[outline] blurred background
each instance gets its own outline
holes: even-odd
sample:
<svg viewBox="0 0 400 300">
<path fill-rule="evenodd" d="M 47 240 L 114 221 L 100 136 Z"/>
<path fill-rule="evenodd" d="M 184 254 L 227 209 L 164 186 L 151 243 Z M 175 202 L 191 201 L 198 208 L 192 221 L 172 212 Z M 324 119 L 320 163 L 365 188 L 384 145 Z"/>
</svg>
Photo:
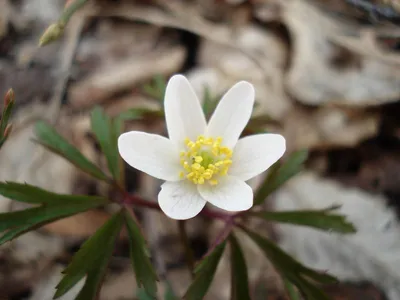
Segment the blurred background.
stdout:
<svg viewBox="0 0 400 300">
<path fill-rule="evenodd" d="M 207 94 L 217 98 L 237 81 L 246 80 L 255 85 L 257 105 L 254 114 L 263 130 L 282 133 L 287 139 L 289 153 L 303 148 L 310 151 L 306 170 L 288 183 L 265 202 L 267 209 L 315 209 L 337 204 L 360 231 L 355 235 L 343 236 L 298 227 L 259 223 L 252 224 L 260 232 L 264 232 L 304 263 L 312 267 L 327 270 L 340 278 L 340 285 L 323 287 L 335 299 L 400 299 L 400 228 L 398 220 L 400 209 L 400 6 L 399 0 L 175 0 L 143 1 L 91 0 L 71 18 L 62 38 L 40 49 L 37 42 L 46 28 L 61 16 L 66 0 L 0 0 L 0 95 L 12 87 L 17 95 L 11 136 L 0 152 L 0 180 L 27 182 L 56 192 L 114 196 L 108 187 L 91 179 L 65 161 L 33 143 L 33 124 L 40 119 L 48 121 L 93 161 L 105 168 L 105 163 L 90 131 L 89 111 L 96 105 L 102 105 L 112 117 L 134 107 L 160 108 L 159 101 L 145 90 L 143 86 L 167 80 L 174 73 L 185 73 L 201 99 Z M 47 225 L 35 232 L 31 232 L 0 248 L 0 300 L 50 300 L 63 269 L 84 240 L 108 219 L 111 209 L 91 211 Z M 190 281 L 175 222 L 156 212 L 139 211 L 157 269 L 163 280 L 168 281 L 176 294 L 183 294 Z M 135 299 L 136 285 L 129 262 L 126 236 L 121 235 L 100 298 L 107 300 Z M 286 299 L 276 273 L 252 243 L 242 237 L 250 272 L 251 288 L 256 299 Z M 188 222 L 190 242 L 198 259 L 202 256 L 222 224 L 207 222 L 200 217 Z M 126 166 L 128 190 L 156 199 L 160 183 Z M 207 299 L 229 299 L 229 258 L 223 258 Z M 142 121 L 127 122 L 126 129 L 165 133 L 163 119 L 150 117 Z M 8 212 L 22 207 L 8 199 L 0 198 L 0 212 Z M 61 299 L 74 299 L 79 285 Z"/>
</svg>

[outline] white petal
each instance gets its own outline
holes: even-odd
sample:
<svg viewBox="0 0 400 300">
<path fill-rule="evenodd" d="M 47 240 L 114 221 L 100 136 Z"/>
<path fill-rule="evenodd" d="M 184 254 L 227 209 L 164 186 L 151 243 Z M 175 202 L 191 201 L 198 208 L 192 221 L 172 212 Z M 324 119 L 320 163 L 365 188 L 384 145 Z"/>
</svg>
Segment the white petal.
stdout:
<svg viewBox="0 0 400 300">
<path fill-rule="evenodd" d="M 206 125 L 206 120 L 199 101 L 188 80 L 183 75 L 174 75 L 169 81 L 166 88 L 165 99 L 164 103 L 166 122 L 168 132 L 170 140 L 180 146 L 183 145 L 184 138 L 188 138 L 195 141 L 197 137 L 205 133 Z"/>
<path fill-rule="evenodd" d="M 253 203 L 253 192 L 250 186 L 243 181 L 235 177 L 231 176 L 227 176 L 220 178 L 220 183 L 214 186 L 208 184 L 198 185 L 198 189 L 201 196 L 206 200 L 217 207 L 229 211 L 240 211 L 247 210 L 252 207 Z"/>
<path fill-rule="evenodd" d="M 171 218 L 180 220 L 187 219 L 191 218 L 197 215 L 202 210 L 206 203 L 206 201 L 200 195 L 195 185 L 187 181 L 181 181 L 179 182 L 166 182 L 161 186 L 161 190 L 158 196 L 158 201 L 161 208 L 166 215 Z"/>
<path fill-rule="evenodd" d="M 255 94 L 253 85 L 245 81 L 241 81 L 233 86 L 222 98 L 212 116 L 208 125 L 207 131 L 207 135 L 211 137 L 223 137 L 223 145 L 230 147 L 233 147 L 236 143 L 245 127 L 250 119 L 253 107 Z"/>
<path fill-rule="evenodd" d="M 159 135 L 145 133 L 143 132 L 132 131 L 122 134 L 118 139 L 118 147 L 121 157 L 131 166 L 152 176 L 163 180 L 174 181 L 180 181 L 179 174 L 182 169 L 179 160 L 179 152 L 174 144 L 166 138 Z"/>
<path fill-rule="evenodd" d="M 285 138 L 278 134 L 257 134 L 240 139 L 233 150 L 232 165 L 229 170 L 229 174 L 239 178 L 242 180 L 246 181 L 265 171 L 280 158 L 281 158 L 286 149 L 286 145 Z"/>
</svg>

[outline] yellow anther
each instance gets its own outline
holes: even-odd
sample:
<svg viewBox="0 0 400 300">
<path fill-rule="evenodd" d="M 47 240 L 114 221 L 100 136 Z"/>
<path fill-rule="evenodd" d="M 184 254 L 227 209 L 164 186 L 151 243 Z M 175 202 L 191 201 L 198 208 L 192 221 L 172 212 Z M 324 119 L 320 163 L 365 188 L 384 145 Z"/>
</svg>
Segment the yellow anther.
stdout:
<svg viewBox="0 0 400 300">
<path fill-rule="evenodd" d="M 213 143 L 213 139 L 212 138 L 209 138 L 205 139 L 204 143 L 207 145 L 211 145 Z"/>
<path fill-rule="evenodd" d="M 201 167 L 199 163 L 195 163 L 192 165 L 192 169 L 197 170 L 199 170 Z"/>
<path fill-rule="evenodd" d="M 218 184 L 217 177 L 226 175 L 228 173 L 229 167 L 232 163 L 231 159 L 232 155 L 232 150 L 222 145 L 222 138 L 220 137 L 215 138 L 202 136 L 199 136 L 194 142 L 187 138 L 185 140 L 185 151 L 180 152 L 180 162 L 184 170 L 179 173 L 180 178 L 185 178 L 196 184 L 207 184 L 214 185 Z"/>
</svg>

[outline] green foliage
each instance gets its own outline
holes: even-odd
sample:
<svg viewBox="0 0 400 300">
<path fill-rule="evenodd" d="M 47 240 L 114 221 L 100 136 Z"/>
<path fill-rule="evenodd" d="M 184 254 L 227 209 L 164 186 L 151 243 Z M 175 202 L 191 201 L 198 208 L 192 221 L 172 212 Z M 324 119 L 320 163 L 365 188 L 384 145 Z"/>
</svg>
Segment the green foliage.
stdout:
<svg viewBox="0 0 400 300">
<path fill-rule="evenodd" d="M 118 182 L 120 179 L 121 173 L 120 169 L 118 148 L 117 143 L 118 137 L 121 133 L 122 129 L 122 121 L 117 118 L 113 119 L 107 116 L 102 108 L 97 107 L 91 111 L 91 128 L 99 144 L 102 151 L 105 156 L 107 161 L 108 167 L 114 179 Z"/>
<path fill-rule="evenodd" d="M 203 299 L 207 292 L 211 284 L 213 279 L 219 262 L 221 258 L 224 251 L 226 244 L 226 240 L 215 248 L 212 253 L 202 260 L 196 268 L 195 273 L 195 279 L 191 284 L 184 297 L 184 299 L 189 300 L 198 300 Z"/>
<path fill-rule="evenodd" d="M 306 160 L 308 156 L 308 151 L 297 151 L 290 156 L 284 163 L 279 162 L 275 163 L 271 168 L 267 176 L 256 193 L 254 199 L 254 204 L 257 205 L 261 204 L 269 195 L 298 173 L 303 169 L 303 165 Z"/>
<path fill-rule="evenodd" d="M 69 265 L 64 271 L 64 276 L 56 288 L 57 290 L 54 297 L 56 298 L 60 297 L 66 293 L 86 275 L 85 283 L 75 300 L 95 300 L 98 293 L 108 265 L 108 263 L 113 251 L 115 242 L 123 225 L 124 220 L 122 212 L 120 212 L 115 214 L 91 237 L 86 241 L 75 255 Z"/>
<path fill-rule="evenodd" d="M 306 226 L 318 229 L 332 232 L 345 233 L 352 233 L 357 232 L 353 224 L 347 221 L 345 216 L 331 213 L 332 210 L 336 208 L 336 207 L 331 208 L 320 210 L 287 211 L 271 212 L 263 211 L 251 213 L 251 215 L 261 218 L 268 221 L 274 221 L 283 223 L 287 223 L 295 225 Z"/>
<path fill-rule="evenodd" d="M 55 297 L 61 297 L 86 276 L 85 284 L 75 299 L 80 300 L 97 299 L 114 246 L 122 227 L 126 225 L 130 247 L 130 257 L 139 290 L 137 296 L 141 300 L 155 299 L 157 294 L 157 275 L 152 265 L 147 245 L 137 221 L 127 208 L 125 203 L 123 209 L 114 215 L 91 237 L 82 246 L 64 272 L 64 276 L 58 285 Z M 91 128 L 107 161 L 108 168 L 112 178 L 104 174 L 101 169 L 91 162 L 76 148 L 67 141 L 45 122 L 38 122 L 36 126 L 37 142 L 53 152 L 62 156 L 83 171 L 120 189 L 122 185 L 122 169 L 117 144 L 118 137 L 123 130 L 123 121 L 139 120 L 164 117 L 164 111 L 144 108 L 134 108 L 124 112 L 115 118 L 108 117 L 102 108 L 98 107 L 91 112 Z M 0 245 L 17 237 L 26 232 L 58 219 L 67 217 L 108 203 L 107 199 L 99 197 L 64 195 L 54 193 L 26 184 L 12 182 L 0 183 L 0 195 L 18 201 L 34 205 L 26 210 L 0 214 Z M 289 296 L 293 300 L 300 300 L 299 292 L 308 300 L 325 300 L 327 296 L 314 284 L 329 284 L 337 281 L 333 277 L 313 270 L 304 266 L 269 240 L 243 227 L 232 221 L 233 226 L 238 225 L 256 243 L 282 276 Z M 260 218 L 269 221 L 280 222 L 342 233 L 355 233 L 355 227 L 342 216 L 331 212 L 334 208 L 321 210 L 268 212 L 245 212 L 246 216 Z M 259 205 L 269 195 L 302 170 L 307 154 L 306 150 L 294 153 L 283 163 L 279 162 L 274 165 L 255 196 L 254 203 Z M 224 241 L 213 249 L 198 265 L 195 271 L 195 277 L 183 298 L 189 300 L 202 300 L 212 283 L 227 242 Z M 250 300 L 249 278 L 245 257 L 240 244 L 233 232 L 226 232 L 226 237 L 229 233 L 231 272 L 231 299 Z M 152 82 L 143 88 L 143 92 L 163 103 L 166 87 L 166 80 L 161 76 L 156 76 Z M 7 124 L 14 101 L 12 92 L 8 96 L 0 125 L 0 147 L 7 135 Z M 209 89 L 205 87 L 203 110 L 208 119 L 218 104 L 218 99 L 211 94 Z M 247 128 L 249 132 L 254 132 L 271 119 L 264 115 L 252 119 Z M 164 295 L 164 300 L 178 300 L 169 285 Z M 125 191 L 121 191 L 124 197 L 128 197 Z M 144 205 L 146 200 L 136 202 Z M 83 4 L 85 0 L 79 0 L 79 5 Z"/>
<path fill-rule="evenodd" d="M 0 214 L 0 232 L 5 232 L 0 238 L 0 245 L 26 232 L 58 219 L 63 218 L 103 205 L 109 201 L 107 199 L 99 197 L 83 196 L 63 195 L 52 193 L 30 185 L 11 182 L 7 183 L 0 183 L 0 193 L 1 195 L 14 200 L 34 204 L 40 204 L 40 206 L 35 207 L 24 210 Z"/>
<path fill-rule="evenodd" d="M 243 252 L 239 243 L 237 239 L 233 233 L 230 234 L 229 240 L 231 248 L 231 300 L 251 300 L 249 289 L 248 275 L 246 261 Z"/>
<path fill-rule="evenodd" d="M 298 292 L 292 283 L 285 279 L 284 280 L 284 286 L 287 292 L 287 294 L 290 300 L 301 300 L 301 298 Z"/>
<path fill-rule="evenodd" d="M 203 108 L 203 111 L 207 119 L 209 119 L 214 111 L 218 103 L 218 99 L 217 97 L 213 97 L 210 90 L 208 86 L 205 86 L 204 89 Z"/>
<path fill-rule="evenodd" d="M 142 89 L 143 93 L 144 93 L 162 103 L 163 102 L 166 88 L 166 79 L 161 75 L 155 75 L 151 83 L 144 85 Z"/>
<path fill-rule="evenodd" d="M 306 267 L 286 253 L 271 241 L 254 232 L 244 228 L 242 228 L 253 241 L 258 245 L 265 255 L 271 262 L 280 274 L 292 284 L 295 285 L 307 300 L 326 300 L 328 299 L 324 292 L 315 285 L 315 283 L 326 284 L 337 283 L 337 279 L 325 273 L 318 273 L 318 272 Z"/>
<path fill-rule="evenodd" d="M 164 300 L 177 300 L 179 299 L 175 294 L 173 290 L 171 285 L 167 282 L 167 285 L 166 290 L 164 294 Z"/>
<path fill-rule="evenodd" d="M 164 111 L 145 108 L 133 108 L 128 110 L 121 113 L 118 117 L 121 121 L 131 121 L 140 120 L 148 118 L 152 118 L 157 119 L 164 116 L 163 112 Z"/>
<path fill-rule="evenodd" d="M 21 202 L 29 203 L 34 204 L 46 204 L 51 205 L 60 204 L 64 204 L 71 201 L 80 202 L 86 201 L 88 199 L 102 199 L 103 202 L 108 200 L 103 198 L 95 197 L 91 197 L 84 195 L 73 195 L 59 194 L 47 191 L 38 187 L 24 183 L 10 182 L 0 182 L 0 194 L 8 198 Z"/>
<path fill-rule="evenodd" d="M 172 289 L 171 285 L 168 283 L 166 283 L 166 287 L 163 299 L 166 300 L 178 300 L 179 298 L 177 297 Z M 145 289 L 141 288 L 140 288 L 136 294 L 136 296 L 138 299 L 139 300 L 153 300 L 154 298 L 148 295 Z"/>
<path fill-rule="evenodd" d="M 265 128 L 267 124 L 272 124 L 277 123 L 268 115 L 265 114 L 257 116 L 251 118 L 248 123 L 245 130 L 244 135 L 251 134 L 256 134 L 269 133 L 267 132 L 266 132 Z"/>
<path fill-rule="evenodd" d="M 154 299 L 156 296 L 157 288 L 156 281 L 158 280 L 157 275 L 153 268 L 148 254 L 149 252 L 146 247 L 146 243 L 142 235 L 139 227 L 129 214 L 128 211 L 124 211 L 124 215 L 129 238 L 131 263 L 133 267 L 136 278 L 137 284 L 139 287 L 143 285 L 144 288 L 147 294 Z"/>
<path fill-rule="evenodd" d="M 36 122 L 35 130 L 37 138 L 36 142 L 42 145 L 51 151 L 63 157 L 80 169 L 88 174 L 101 180 L 108 180 L 107 176 L 95 165 L 82 155 L 80 151 L 68 142 L 60 135 L 49 125 L 43 121 Z"/>
</svg>

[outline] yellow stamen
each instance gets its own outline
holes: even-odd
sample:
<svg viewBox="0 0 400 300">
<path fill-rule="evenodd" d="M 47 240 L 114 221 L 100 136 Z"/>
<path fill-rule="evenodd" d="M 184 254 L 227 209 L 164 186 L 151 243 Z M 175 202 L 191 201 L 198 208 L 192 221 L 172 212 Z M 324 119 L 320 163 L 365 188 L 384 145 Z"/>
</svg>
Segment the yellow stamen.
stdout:
<svg viewBox="0 0 400 300">
<path fill-rule="evenodd" d="M 185 146 L 185 151 L 180 151 L 180 162 L 184 170 L 180 172 L 180 178 L 185 178 L 191 181 L 195 184 L 203 184 L 207 183 L 211 185 L 218 185 L 218 177 L 227 175 L 229 168 L 232 163 L 232 150 L 222 145 L 222 138 L 220 137 L 215 138 L 202 136 L 200 136 L 194 141 L 192 141 L 187 137 L 184 142 Z"/>
</svg>

